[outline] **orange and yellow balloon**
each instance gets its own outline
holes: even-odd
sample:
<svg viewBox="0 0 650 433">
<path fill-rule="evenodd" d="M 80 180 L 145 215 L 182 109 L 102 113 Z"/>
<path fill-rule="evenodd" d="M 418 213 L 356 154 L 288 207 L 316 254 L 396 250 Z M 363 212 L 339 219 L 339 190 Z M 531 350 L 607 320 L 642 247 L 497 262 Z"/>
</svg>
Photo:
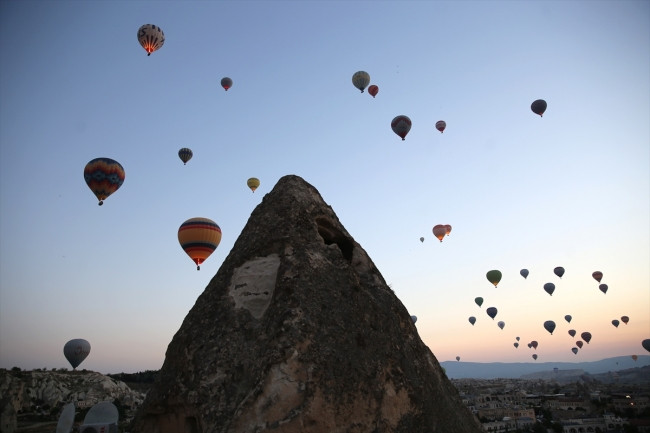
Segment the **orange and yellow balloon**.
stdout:
<svg viewBox="0 0 650 433">
<path fill-rule="evenodd" d="M 197 265 L 197 270 L 200 270 L 200 265 L 215 251 L 221 240 L 222 234 L 220 227 L 213 221 L 207 218 L 196 217 L 186 220 L 180 227 L 178 231 L 178 239 L 181 246 L 186 253 Z"/>
<path fill-rule="evenodd" d="M 84 169 L 84 179 L 88 186 L 95 195 L 99 201 L 100 207 L 106 198 L 112 194 L 121 187 L 125 179 L 125 172 L 122 166 L 115 160 L 103 157 L 93 159 L 87 163 Z"/>
</svg>

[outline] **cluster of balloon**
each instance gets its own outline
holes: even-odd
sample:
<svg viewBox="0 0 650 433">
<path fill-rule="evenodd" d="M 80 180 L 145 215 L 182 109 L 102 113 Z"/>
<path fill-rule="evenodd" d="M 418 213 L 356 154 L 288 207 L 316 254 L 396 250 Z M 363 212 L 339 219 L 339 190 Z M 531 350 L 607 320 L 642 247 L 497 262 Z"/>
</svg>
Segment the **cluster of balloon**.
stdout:
<svg viewBox="0 0 650 433">
<path fill-rule="evenodd" d="M 437 121 L 435 125 L 436 129 L 442 133 L 443 133 L 446 127 L 446 122 L 442 120 L 438 121 Z"/>
<path fill-rule="evenodd" d="M 442 242 L 444 237 L 449 235 L 450 234 L 452 229 L 451 225 L 446 225 L 438 224 L 433 227 L 432 231 L 435 237 L 441 242 Z"/>
<path fill-rule="evenodd" d="M 232 87 L 233 83 L 232 79 L 228 77 L 225 77 L 221 79 L 221 86 L 226 90 L 224 91 L 228 91 L 228 89 Z"/>
<path fill-rule="evenodd" d="M 260 186 L 260 181 L 258 178 L 252 177 L 247 180 L 247 185 L 251 190 L 254 193 L 256 189 Z"/>
<path fill-rule="evenodd" d="M 352 81 L 353 85 L 363 93 L 365 88 L 367 87 L 370 82 L 370 75 L 365 71 L 356 71 L 352 77 Z"/>
<path fill-rule="evenodd" d="M 184 165 L 193 157 L 193 153 L 191 149 L 187 148 L 182 148 L 178 151 L 178 155 L 184 164 Z"/>
<path fill-rule="evenodd" d="M 532 349 L 536 350 L 538 346 L 538 342 L 534 340 L 532 341 L 528 344 L 529 349 L 530 348 L 534 348 Z"/>
<path fill-rule="evenodd" d="M 374 99 L 378 93 L 379 89 L 377 85 L 372 85 L 368 87 L 368 92 Z"/>
<path fill-rule="evenodd" d="M 155 25 L 149 24 L 145 24 L 140 27 L 137 34 L 138 40 L 140 44 L 146 51 L 148 56 L 155 51 L 161 48 L 165 41 L 165 37 L 163 32 L 161 28 Z"/>
<path fill-rule="evenodd" d="M 549 283 L 544 284 L 543 288 L 551 297 L 555 289 L 555 285 L 554 284 L 549 282 Z"/>
<path fill-rule="evenodd" d="M 496 288 L 498 284 L 501 281 L 502 275 L 501 271 L 497 270 L 491 270 L 486 273 L 486 277 L 490 283 L 492 283 Z"/>
<path fill-rule="evenodd" d="M 221 240 L 222 234 L 220 227 L 213 221 L 207 218 L 196 217 L 188 219 L 179 227 L 178 234 L 178 239 L 181 246 L 186 253 L 197 265 L 197 270 L 200 270 L 200 265 L 215 251 Z"/>
<path fill-rule="evenodd" d="M 547 104 L 545 100 L 541 99 L 539 99 L 534 101 L 531 105 L 531 109 L 534 113 L 540 115 L 538 116 L 542 117 L 547 108 Z"/>
<path fill-rule="evenodd" d="M 546 330 L 552 335 L 554 330 L 555 330 L 556 326 L 555 322 L 551 320 L 546 320 L 543 325 Z"/>
<path fill-rule="evenodd" d="M 87 163 L 84 169 L 84 179 L 88 186 L 95 195 L 99 201 L 98 205 L 102 206 L 104 200 L 120 188 L 125 179 L 125 172 L 121 164 L 114 160 L 109 158 L 102 157 L 93 159 Z"/>
<path fill-rule="evenodd" d="M 529 273 L 528 269 L 521 269 L 520 271 L 520 275 L 526 279 L 529 274 Z"/>
<path fill-rule="evenodd" d="M 405 115 L 397 115 L 391 122 L 391 127 L 394 133 L 398 135 L 404 141 L 406 136 L 410 130 L 412 125 L 410 118 Z"/>
<path fill-rule="evenodd" d="M 65 344 L 63 350 L 64 355 L 73 368 L 73 370 L 83 362 L 89 354 L 91 348 L 90 344 L 87 340 L 83 339 L 72 339 Z"/>
</svg>

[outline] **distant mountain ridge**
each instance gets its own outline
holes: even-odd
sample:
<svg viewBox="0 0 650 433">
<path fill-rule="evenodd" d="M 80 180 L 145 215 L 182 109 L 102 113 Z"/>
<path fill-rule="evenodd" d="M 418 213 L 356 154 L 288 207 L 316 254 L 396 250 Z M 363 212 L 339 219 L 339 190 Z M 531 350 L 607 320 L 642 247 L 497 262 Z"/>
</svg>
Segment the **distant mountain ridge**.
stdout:
<svg viewBox="0 0 650 433">
<path fill-rule="evenodd" d="M 536 362 L 514 363 L 502 363 L 498 362 L 488 363 L 453 361 L 444 361 L 439 363 L 445 369 L 447 376 L 451 379 L 471 378 L 482 379 L 511 378 L 526 378 L 522 376 L 543 372 L 553 372 L 556 367 L 558 371 L 569 370 L 581 370 L 588 374 L 598 374 L 638 367 L 650 366 L 650 355 L 639 355 L 636 362 L 629 356 L 622 356 L 602 359 L 598 361 L 584 362 Z"/>
</svg>

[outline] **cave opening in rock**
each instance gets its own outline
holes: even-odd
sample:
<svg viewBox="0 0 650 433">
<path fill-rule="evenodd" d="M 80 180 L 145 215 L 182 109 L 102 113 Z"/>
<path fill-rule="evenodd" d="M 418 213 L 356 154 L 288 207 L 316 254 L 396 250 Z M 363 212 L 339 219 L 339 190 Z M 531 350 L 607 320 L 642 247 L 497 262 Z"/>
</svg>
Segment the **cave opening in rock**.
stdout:
<svg viewBox="0 0 650 433">
<path fill-rule="evenodd" d="M 330 220 L 319 216 L 316 221 L 318 232 L 322 238 L 326 245 L 336 244 L 340 250 L 344 258 L 351 264 L 353 254 L 354 246 L 351 240 L 335 227 Z"/>
</svg>

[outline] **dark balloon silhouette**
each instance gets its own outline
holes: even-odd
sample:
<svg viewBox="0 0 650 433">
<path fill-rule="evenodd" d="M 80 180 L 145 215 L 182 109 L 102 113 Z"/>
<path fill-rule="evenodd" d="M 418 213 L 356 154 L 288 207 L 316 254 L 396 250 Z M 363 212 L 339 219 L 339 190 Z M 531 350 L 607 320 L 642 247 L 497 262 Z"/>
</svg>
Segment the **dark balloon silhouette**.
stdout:
<svg viewBox="0 0 650 433">
<path fill-rule="evenodd" d="M 608 288 L 607 284 L 600 284 L 599 286 L 599 290 L 603 292 L 605 294 L 607 293 L 608 289 Z"/>
<path fill-rule="evenodd" d="M 502 278 L 502 274 L 501 271 L 497 270 L 491 270 L 486 273 L 486 277 L 490 283 L 491 282 L 496 288 Z"/>
<path fill-rule="evenodd" d="M 63 351 L 64 355 L 73 368 L 73 370 L 83 362 L 89 354 L 91 348 L 90 344 L 87 340 L 83 339 L 74 339 L 67 342 L 64 346 Z"/>
<path fill-rule="evenodd" d="M 592 273 L 592 277 L 598 282 L 600 283 L 603 276 L 603 273 L 599 271 L 596 271 Z"/>
<path fill-rule="evenodd" d="M 572 319 L 572 316 L 570 315 L 565 315 L 564 317 L 567 322 L 570 323 Z"/>
<path fill-rule="evenodd" d="M 581 337 L 588 345 L 592 337 L 591 333 L 587 332 L 583 332 L 582 334 L 581 332 Z"/>
<path fill-rule="evenodd" d="M 476 318 L 474 316 L 470 316 L 469 319 L 468 319 L 471 324 L 474 325 L 476 321 Z"/>
<path fill-rule="evenodd" d="M 487 308 L 486 312 L 493 320 L 497 314 L 497 308 L 493 307 L 488 307 L 490 308 Z"/>
<path fill-rule="evenodd" d="M 555 330 L 556 326 L 555 322 L 551 320 L 546 320 L 543 325 L 546 330 L 552 335 L 553 331 Z"/>
<path fill-rule="evenodd" d="M 368 87 L 368 92 L 374 99 L 378 93 L 379 89 L 377 85 L 372 85 Z"/>
<path fill-rule="evenodd" d="M 228 89 L 232 87 L 233 83 L 232 79 L 228 77 L 223 77 L 225 78 L 222 78 L 220 83 L 223 88 L 226 90 L 224 91 L 228 91 Z"/>
<path fill-rule="evenodd" d="M 568 332 L 571 337 L 575 337 L 576 333 L 576 330 L 572 329 L 571 328 Z"/>
<path fill-rule="evenodd" d="M 410 118 L 404 115 L 399 115 L 394 118 L 391 122 L 391 127 L 394 133 L 398 135 L 404 141 L 406 136 L 410 130 L 412 125 Z"/>
<path fill-rule="evenodd" d="M 565 269 L 562 267 L 558 267 L 554 268 L 554 273 L 561 279 L 565 272 Z"/>
<path fill-rule="evenodd" d="M 546 283 L 543 287 L 546 292 L 550 295 L 552 296 L 553 293 L 555 289 L 555 285 L 554 284 L 549 282 L 550 283 Z"/>
<path fill-rule="evenodd" d="M 191 149 L 187 148 L 182 148 L 178 151 L 178 155 L 180 159 L 184 162 L 184 166 L 193 156 L 193 153 Z"/>
<path fill-rule="evenodd" d="M 528 269 L 521 269 L 520 271 L 520 275 L 526 279 L 529 274 L 529 273 Z"/>
<path fill-rule="evenodd" d="M 531 105 L 531 110 L 536 114 L 540 115 L 540 117 L 543 116 L 543 115 L 547 108 L 547 104 L 545 100 L 541 99 L 539 99 L 534 101 Z"/>
</svg>

